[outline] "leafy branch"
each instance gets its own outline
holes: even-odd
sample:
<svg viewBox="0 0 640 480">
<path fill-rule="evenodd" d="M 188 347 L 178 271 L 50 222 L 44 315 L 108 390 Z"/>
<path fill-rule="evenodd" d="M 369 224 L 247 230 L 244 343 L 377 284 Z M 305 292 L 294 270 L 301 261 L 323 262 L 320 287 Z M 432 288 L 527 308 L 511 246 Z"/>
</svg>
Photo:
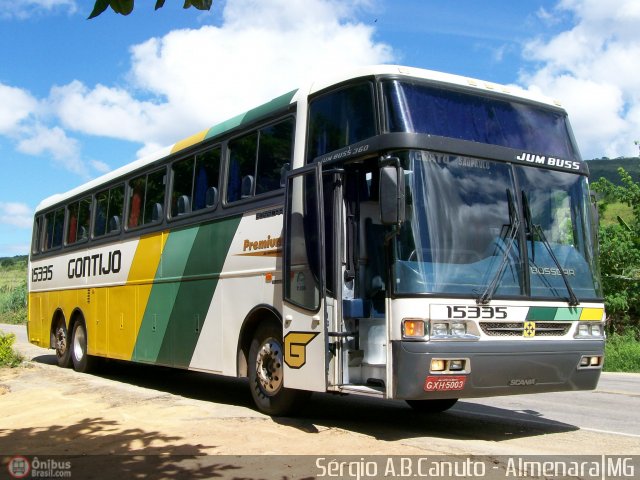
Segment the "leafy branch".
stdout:
<svg viewBox="0 0 640 480">
<path fill-rule="evenodd" d="M 92 19 L 100 15 L 109 7 L 117 14 L 128 15 L 133 11 L 135 0 L 96 0 L 92 11 L 88 19 Z M 213 0 L 184 0 L 183 8 L 187 9 L 188 8 L 193 7 L 199 10 L 210 10 L 213 2 Z M 163 7 L 165 3 L 165 0 L 156 0 L 155 9 L 156 10 Z"/>
</svg>

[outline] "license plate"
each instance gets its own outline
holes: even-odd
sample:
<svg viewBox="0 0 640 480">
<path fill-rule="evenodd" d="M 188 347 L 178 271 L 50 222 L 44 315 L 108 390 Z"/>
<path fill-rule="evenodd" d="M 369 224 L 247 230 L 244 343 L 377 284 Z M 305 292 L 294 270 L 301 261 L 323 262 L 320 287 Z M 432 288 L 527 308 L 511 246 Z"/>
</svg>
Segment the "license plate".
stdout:
<svg viewBox="0 0 640 480">
<path fill-rule="evenodd" d="M 467 378 L 466 376 L 428 376 L 425 381 L 424 386 L 424 390 L 428 392 L 437 391 L 454 391 L 463 389 Z"/>
</svg>

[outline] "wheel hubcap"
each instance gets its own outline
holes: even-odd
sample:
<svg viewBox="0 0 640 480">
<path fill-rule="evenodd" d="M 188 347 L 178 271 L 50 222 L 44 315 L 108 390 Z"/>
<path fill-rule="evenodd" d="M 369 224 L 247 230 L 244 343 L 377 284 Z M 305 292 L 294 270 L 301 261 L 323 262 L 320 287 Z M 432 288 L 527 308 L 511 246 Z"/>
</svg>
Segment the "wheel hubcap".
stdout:
<svg viewBox="0 0 640 480">
<path fill-rule="evenodd" d="M 282 349 L 278 341 L 271 338 L 263 344 L 258 353 L 257 360 L 257 377 L 262 389 L 266 395 L 271 396 L 276 394 L 282 386 L 283 375 L 282 356 Z"/>
<path fill-rule="evenodd" d="M 85 333 L 83 328 L 77 328 L 74 333 L 73 346 L 73 354 L 76 361 L 81 361 L 84 356 L 84 345 L 86 344 Z"/>
</svg>

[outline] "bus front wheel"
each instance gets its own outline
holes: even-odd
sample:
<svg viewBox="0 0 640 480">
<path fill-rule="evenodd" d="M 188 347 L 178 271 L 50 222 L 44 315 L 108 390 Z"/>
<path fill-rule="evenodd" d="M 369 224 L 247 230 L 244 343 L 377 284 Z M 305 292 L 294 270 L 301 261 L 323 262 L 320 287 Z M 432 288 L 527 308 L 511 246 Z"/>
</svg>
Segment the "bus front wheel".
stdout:
<svg viewBox="0 0 640 480">
<path fill-rule="evenodd" d="M 406 403 L 410 406 L 416 411 L 423 413 L 440 413 L 445 411 L 449 409 L 455 405 L 458 399 L 434 399 L 432 400 L 406 400 Z"/>
<path fill-rule="evenodd" d="M 282 332 L 281 326 L 274 323 L 265 323 L 258 328 L 252 340 L 249 351 L 249 363 L 248 374 L 251 393 L 254 401 L 259 410 L 271 416 L 281 416 L 289 414 L 295 411 L 309 395 L 309 393 L 285 388 L 283 384 L 283 374 L 284 370 Z"/>
<path fill-rule="evenodd" d="M 71 351 L 71 356 L 74 370 L 81 373 L 88 373 L 91 369 L 93 358 L 87 354 L 87 334 L 85 324 L 81 321 L 79 321 L 74 324 Z"/>
</svg>

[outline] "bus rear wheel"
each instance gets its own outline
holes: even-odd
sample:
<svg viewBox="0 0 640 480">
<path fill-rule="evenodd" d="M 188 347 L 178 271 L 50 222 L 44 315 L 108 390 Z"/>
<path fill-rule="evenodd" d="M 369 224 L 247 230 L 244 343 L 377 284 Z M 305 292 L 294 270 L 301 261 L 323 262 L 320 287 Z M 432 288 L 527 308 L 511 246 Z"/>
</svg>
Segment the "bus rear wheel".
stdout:
<svg viewBox="0 0 640 480">
<path fill-rule="evenodd" d="M 93 364 L 93 358 L 87 354 L 87 334 L 85 324 L 81 321 L 79 321 L 74 324 L 71 351 L 71 356 L 74 370 L 81 373 L 86 373 L 90 371 Z"/>
<path fill-rule="evenodd" d="M 265 323 L 258 328 L 252 340 L 249 351 L 249 368 L 248 375 L 251 392 L 254 402 L 260 411 L 272 416 L 282 416 L 294 412 L 309 396 L 308 392 L 284 388 L 283 380 L 284 366 L 283 358 L 284 352 L 283 347 L 281 326 L 274 323 Z"/>
<path fill-rule="evenodd" d="M 70 344 L 70 340 L 65 322 L 62 318 L 58 322 L 54 330 L 54 346 L 58 365 L 63 368 L 68 368 L 71 364 Z"/>
<path fill-rule="evenodd" d="M 434 414 L 443 412 L 449 409 L 455 405 L 458 399 L 434 399 L 432 400 L 406 400 L 406 403 L 410 406 L 416 411 L 423 413 Z"/>
</svg>

